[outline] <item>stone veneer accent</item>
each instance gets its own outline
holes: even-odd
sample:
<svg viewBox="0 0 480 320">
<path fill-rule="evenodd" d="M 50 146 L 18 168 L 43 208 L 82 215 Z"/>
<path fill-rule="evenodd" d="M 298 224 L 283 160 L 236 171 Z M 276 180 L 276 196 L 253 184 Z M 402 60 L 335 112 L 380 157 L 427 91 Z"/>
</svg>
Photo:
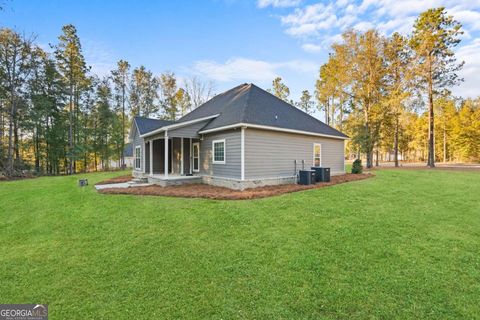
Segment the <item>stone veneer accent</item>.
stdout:
<svg viewBox="0 0 480 320">
<path fill-rule="evenodd" d="M 202 177 L 199 176 L 194 178 L 184 179 L 166 180 L 158 178 L 152 177 L 148 177 L 148 182 L 151 183 L 159 185 L 163 187 L 180 185 L 189 184 L 195 184 L 202 183 Z"/>
<path fill-rule="evenodd" d="M 203 183 L 216 186 L 225 187 L 230 189 L 239 190 L 244 190 L 249 188 L 253 188 L 274 185 L 291 184 L 296 183 L 296 176 L 286 177 L 271 178 L 259 179 L 251 179 L 242 181 L 235 179 L 218 177 L 208 176 L 203 176 Z"/>
<path fill-rule="evenodd" d="M 163 187 L 177 185 L 196 183 L 202 183 L 237 190 L 244 190 L 249 188 L 253 188 L 267 186 L 287 184 L 293 184 L 297 182 L 296 176 L 270 178 L 241 180 L 229 178 L 209 176 L 198 176 L 198 179 L 189 179 L 167 180 L 160 179 L 149 177 L 149 175 L 133 170 L 132 175 L 137 178 L 142 177 L 148 178 L 148 182 L 151 183 L 157 184 Z M 336 175 L 343 174 L 346 172 L 332 172 L 331 175 Z"/>
</svg>

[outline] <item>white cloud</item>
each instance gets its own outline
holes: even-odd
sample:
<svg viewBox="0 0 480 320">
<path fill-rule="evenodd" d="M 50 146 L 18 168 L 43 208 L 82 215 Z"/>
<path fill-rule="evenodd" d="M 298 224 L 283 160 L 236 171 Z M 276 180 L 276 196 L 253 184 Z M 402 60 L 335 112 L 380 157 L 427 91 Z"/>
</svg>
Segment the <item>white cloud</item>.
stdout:
<svg viewBox="0 0 480 320">
<path fill-rule="evenodd" d="M 338 8 L 342 8 L 347 6 L 350 5 L 351 0 L 339 0 L 335 1 L 335 6 Z"/>
<path fill-rule="evenodd" d="M 363 13 L 364 12 L 371 6 L 377 3 L 379 1 L 375 0 L 363 0 L 359 6 L 358 7 L 359 13 Z"/>
<path fill-rule="evenodd" d="M 334 14 L 335 10 L 333 3 L 326 6 L 321 3 L 316 3 L 318 4 L 309 5 L 302 9 L 298 8 L 291 14 L 281 17 L 281 21 L 283 25 L 287 26 L 286 33 L 287 33 L 293 36 L 307 36 L 318 33 L 318 31 L 328 29 L 337 23 L 337 16 Z"/>
<path fill-rule="evenodd" d="M 193 73 L 219 82 L 238 81 L 246 81 L 261 82 L 270 81 L 276 77 L 280 71 L 285 70 L 297 72 L 315 72 L 318 66 L 312 62 L 303 60 L 293 60 L 282 62 L 275 62 L 275 63 L 259 60 L 238 57 L 227 60 L 224 64 L 209 60 L 197 61 L 189 71 Z"/>
<path fill-rule="evenodd" d="M 301 0 L 258 0 L 256 5 L 260 8 L 264 8 L 269 6 L 276 7 L 293 7 L 299 5 L 301 2 Z"/>
<path fill-rule="evenodd" d="M 353 26 L 354 29 L 359 31 L 364 32 L 375 27 L 371 22 L 367 21 L 361 21 Z"/>
<path fill-rule="evenodd" d="M 111 70 L 116 68 L 115 62 L 115 58 L 110 49 L 103 43 L 96 41 L 88 40 L 84 40 L 82 43 L 84 56 L 87 66 L 91 66 L 91 69 L 93 73 L 99 76 L 105 76 L 110 75 Z"/>
<path fill-rule="evenodd" d="M 480 57 L 480 39 L 475 39 L 469 45 L 465 45 L 458 49 L 457 54 L 458 61 L 464 61 L 465 63 L 464 67 L 459 73 L 460 77 L 464 78 L 465 81 L 458 87 L 454 89 L 454 94 L 466 97 L 476 97 L 480 95 L 480 92 L 478 84 L 480 83 L 480 60 L 477 58 Z"/>
<path fill-rule="evenodd" d="M 469 30 L 473 31 L 480 30 L 480 12 L 476 11 L 468 10 L 460 10 L 458 11 L 454 9 L 448 12 L 454 16 L 456 20 L 460 21 Z"/>
<path fill-rule="evenodd" d="M 235 58 L 228 60 L 224 64 L 209 60 L 197 61 L 194 65 L 193 70 L 198 73 L 214 80 L 222 82 L 240 80 L 250 78 L 254 81 L 264 81 L 268 79 L 273 79 L 276 75 L 273 65 L 264 61 L 241 58 Z"/>
<path fill-rule="evenodd" d="M 302 60 L 293 60 L 284 62 L 277 63 L 273 63 L 274 68 L 277 69 L 288 69 L 292 71 L 305 73 L 312 72 L 316 71 L 318 69 L 318 65 L 317 64 L 310 61 Z"/>
<path fill-rule="evenodd" d="M 385 34 L 390 34 L 394 32 L 397 32 L 405 34 L 409 32 L 410 31 L 413 24 L 415 18 L 411 17 L 406 18 L 402 17 L 404 18 L 397 18 L 380 22 L 375 25 L 376 28 L 381 32 Z"/>
<path fill-rule="evenodd" d="M 375 27 L 381 34 L 390 35 L 394 32 L 399 32 L 405 35 L 409 34 L 412 30 L 413 25 L 419 14 L 430 8 L 445 7 L 448 14 L 461 23 L 464 34 L 460 36 L 462 42 L 456 50 L 459 61 L 465 60 L 464 67 L 460 74 L 466 81 L 458 87 L 454 88 L 454 94 L 468 96 L 479 96 L 480 92 L 477 88 L 480 81 L 480 33 L 480 0 L 474 0 L 339 0 L 313 0 L 307 4 L 299 5 L 286 11 L 284 9 L 279 17 L 285 33 L 300 40 L 300 45 L 303 50 L 310 53 L 328 52 L 332 43 L 342 41 L 341 35 L 346 29 L 353 28 L 362 31 Z"/>
<path fill-rule="evenodd" d="M 365 0 L 361 1 L 345 0 L 336 1 L 330 0 L 315 3 L 296 8 L 289 13 L 280 16 L 281 23 L 285 28 L 285 33 L 298 38 L 307 39 L 310 43 L 312 38 L 317 38 L 322 43 L 349 28 L 355 28 L 361 31 L 371 28 L 376 28 L 381 32 L 388 35 L 394 32 L 409 33 L 418 14 L 432 7 L 446 6 L 448 13 L 452 15 L 464 25 L 464 39 L 468 39 L 472 31 L 480 30 L 480 2 L 463 0 L 405 0 L 401 1 L 395 0 Z"/>
<path fill-rule="evenodd" d="M 340 17 L 337 22 L 338 27 L 343 31 L 344 30 L 348 28 L 355 23 L 358 19 L 356 15 L 352 14 L 347 14 L 345 15 Z"/>
<path fill-rule="evenodd" d="M 307 52 L 313 53 L 317 53 L 322 51 L 322 46 L 310 43 L 306 43 L 302 45 L 302 49 Z"/>
</svg>

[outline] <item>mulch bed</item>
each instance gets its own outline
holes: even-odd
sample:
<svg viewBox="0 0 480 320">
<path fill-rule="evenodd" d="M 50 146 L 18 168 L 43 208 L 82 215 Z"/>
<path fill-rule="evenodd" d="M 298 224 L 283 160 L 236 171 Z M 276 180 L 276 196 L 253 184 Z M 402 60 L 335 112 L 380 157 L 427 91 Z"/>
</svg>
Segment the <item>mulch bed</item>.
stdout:
<svg viewBox="0 0 480 320">
<path fill-rule="evenodd" d="M 109 179 L 97 183 L 94 185 L 101 185 L 117 183 L 124 183 L 132 180 L 133 179 L 132 175 L 123 175 L 125 176 L 121 176 Z"/>
<path fill-rule="evenodd" d="M 290 184 L 274 186 L 269 186 L 247 189 L 243 191 L 233 190 L 227 188 L 214 186 L 203 184 L 192 184 L 177 186 L 163 187 L 156 185 L 142 187 L 120 188 L 110 188 L 99 190 L 100 193 L 111 194 L 124 194 L 145 195 L 166 196 L 190 198 L 203 198 L 223 200 L 240 200 L 262 198 L 288 193 L 312 189 L 320 188 L 337 184 L 366 179 L 375 176 L 371 173 L 357 174 L 347 174 L 332 176 L 331 181 L 327 183 L 318 183 L 314 185 L 306 185 Z"/>
<path fill-rule="evenodd" d="M 34 179 L 40 177 L 32 174 L 26 174 L 22 176 L 15 176 L 9 177 L 2 175 L 0 175 L 0 182 L 12 181 L 30 179 Z"/>
</svg>

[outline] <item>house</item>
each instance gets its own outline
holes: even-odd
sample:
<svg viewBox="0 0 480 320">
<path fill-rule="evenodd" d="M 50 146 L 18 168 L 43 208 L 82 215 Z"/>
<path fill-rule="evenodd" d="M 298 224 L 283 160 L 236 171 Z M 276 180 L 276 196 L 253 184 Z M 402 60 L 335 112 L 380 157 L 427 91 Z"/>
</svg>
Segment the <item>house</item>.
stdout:
<svg viewBox="0 0 480 320">
<path fill-rule="evenodd" d="M 214 97 L 175 122 L 137 117 L 133 121 L 130 136 L 134 150 L 134 163 L 133 176 L 164 186 L 187 183 L 204 183 L 241 190 L 252 187 L 291 183 L 296 183 L 298 170 L 308 169 L 312 166 L 331 167 L 331 174 L 340 174 L 345 172 L 344 161 L 344 141 L 349 138 L 342 133 L 256 86 L 252 84 L 243 84 Z"/>
<path fill-rule="evenodd" d="M 126 144 L 125 143 L 125 147 L 123 153 L 124 162 L 124 166 L 127 168 L 133 168 L 134 157 L 133 156 L 133 147 L 131 142 Z"/>
<path fill-rule="evenodd" d="M 124 162 L 125 168 L 133 168 L 134 161 L 133 152 L 133 148 L 132 143 L 127 143 L 123 152 Z M 97 170 L 103 170 L 107 168 L 110 170 L 121 169 L 121 160 L 119 159 L 109 159 L 107 163 L 99 163 L 97 166 Z"/>
</svg>

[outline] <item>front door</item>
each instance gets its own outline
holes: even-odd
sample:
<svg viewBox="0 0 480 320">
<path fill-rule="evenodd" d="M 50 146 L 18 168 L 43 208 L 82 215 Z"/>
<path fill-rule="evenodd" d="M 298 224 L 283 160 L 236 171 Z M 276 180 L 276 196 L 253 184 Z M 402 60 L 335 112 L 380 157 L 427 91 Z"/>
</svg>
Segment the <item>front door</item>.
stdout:
<svg viewBox="0 0 480 320">
<path fill-rule="evenodd" d="M 200 153 L 199 144 L 199 143 L 197 142 L 198 143 L 193 143 L 193 156 L 192 154 L 193 162 L 193 172 L 199 172 Z"/>
</svg>

